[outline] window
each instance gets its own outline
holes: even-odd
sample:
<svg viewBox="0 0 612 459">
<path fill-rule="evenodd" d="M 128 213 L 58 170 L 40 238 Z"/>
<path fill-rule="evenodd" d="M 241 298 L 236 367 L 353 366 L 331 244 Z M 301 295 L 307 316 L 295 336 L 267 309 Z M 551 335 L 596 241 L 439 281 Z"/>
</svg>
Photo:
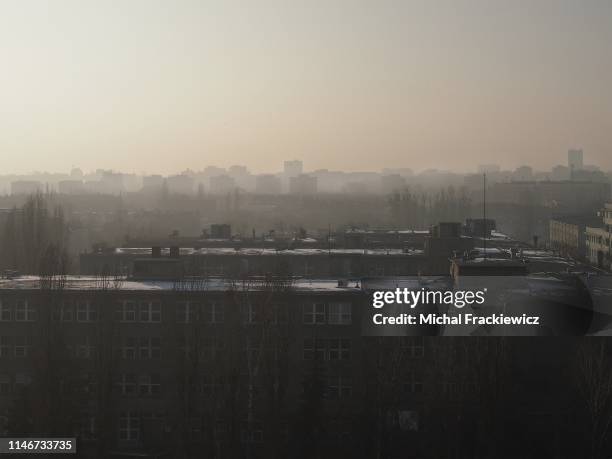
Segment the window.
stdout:
<svg viewBox="0 0 612 459">
<path fill-rule="evenodd" d="M 95 416 L 89 414 L 85 414 L 80 418 L 79 432 L 83 438 L 91 440 L 96 438 L 96 420 Z"/>
<path fill-rule="evenodd" d="M 122 346 L 120 350 L 120 354 L 121 358 L 130 360 L 136 358 L 136 339 L 133 337 L 125 337 L 123 340 Z"/>
<path fill-rule="evenodd" d="M 304 339 L 303 352 L 303 356 L 304 360 L 325 360 L 325 348 L 324 341 L 320 339 L 307 338 Z"/>
<path fill-rule="evenodd" d="M 351 378 L 346 376 L 339 375 L 329 378 L 328 383 L 327 397 L 332 400 L 346 398 L 351 396 L 352 392 L 352 382 Z"/>
<path fill-rule="evenodd" d="M 210 302 L 212 303 L 207 303 L 204 307 L 204 322 L 211 324 L 219 323 L 223 323 L 224 319 L 224 312 L 223 305 L 215 302 Z"/>
<path fill-rule="evenodd" d="M 139 439 L 140 429 L 140 419 L 135 412 L 123 412 L 120 414 L 119 431 L 119 439 L 125 441 L 133 441 Z"/>
<path fill-rule="evenodd" d="M 81 374 L 82 385 L 82 389 L 84 393 L 90 395 L 94 395 L 98 393 L 98 383 L 95 374 L 86 372 Z"/>
<path fill-rule="evenodd" d="M 76 357 L 84 359 L 91 359 L 95 358 L 97 349 L 95 345 L 90 341 L 94 341 L 88 336 L 85 336 L 79 343 L 76 347 Z"/>
<path fill-rule="evenodd" d="M 19 392 L 23 390 L 26 386 L 30 385 L 32 381 L 32 377 L 30 375 L 21 373 L 17 373 L 15 376 L 15 385 L 14 387 L 16 392 Z"/>
<path fill-rule="evenodd" d="M 8 395 L 11 391 L 11 380 L 9 375 L 5 374 L 1 374 L 0 377 L 0 395 Z"/>
<path fill-rule="evenodd" d="M 158 301 L 144 301 L 140 303 L 140 322 L 151 322 L 156 323 L 161 322 L 161 303 Z"/>
<path fill-rule="evenodd" d="M 140 359 L 159 359 L 161 355 L 160 337 L 141 337 L 140 342 L 139 353 Z"/>
<path fill-rule="evenodd" d="M 404 392 L 411 393 L 423 393 L 423 384 L 421 380 L 414 373 L 410 373 L 407 377 L 403 385 Z"/>
<path fill-rule="evenodd" d="M 65 301 L 60 304 L 56 306 L 53 316 L 53 320 L 58 321 L 65 322 L 69 322 L 73 320 L 73 307 L 71 303 L 67 301 Z"/>
<path fill-rule="evenodd" d="M 350 303 L 329 303 L 329 324 L 347 325 L 352 323 L 352 312 Z"/>
<path fill-rule="evenodd" d="M 178 302 L 176 311 L 177 323 L 189 323 L 197 321 L 197 313 L 198 305 L 194 303 L 185 301 L 186 302 Z"/>
<path fill-rule="evenodd" d="M 36 309 L 30 305 L 28 301 L 21 299 L 22 300 L 17 300 L 16 304 L 15 313 L 15 321 L 36 321 Z"/>
<path fill-rule="evenodd" d="M 262 350 L 259 343 L 252 343 L 247 341 L 244 346 L 243 350 L 245 358 L 248 362 L 256 363 L 259 360 Z"/>
<path fill-rule="evenodd" d="M 29 334 L 24 336 L 15 336 L 15 346 L 14 350 L 15 354 L 15 357 L 27 357 L 31 351 L 32 343 L 32 338 Z"/>
<path fill-rule="evenodd" d="M 0 358 L 4 358 L 11 357 L 12 355 L 11 337 L 9 336 L 4 335 L 0 336 Z"/>
<path fill-rule="evenodd" d="M 159 395 L 161 392 L 161 382 L 159 374 L 146 374 L 139 377 L 139 395 L 144 396 L 150 396 Z"/>
<path fill-rule="evenodd" d="M 424 341 L 423 337 L 401 337 L 401 345 L 402 349 L 406 352 L 408 357 L 415 358 L 422 358 L 424 355 Z"/>
<path fill-rule="evenodd" d="M 11 308 L 4 302 L 0 300 L 0 321 L 10 321 L 11 319 Z"/>
<path fill-rule="evenodd" d="M 243 306 L 243 322 L 249 324 L 257 323 L 261 321 L 262 315 L 262 310 L 261 306 L 257 305 L 253 305 L 250 301 L 248 304 Z"/>
<path fill-rule="evenodd" d="M 350 360 L 350 340 L 342 338 L 333 338 L 329 340 L 329 360 Z"/>
<path fill-rule="evenodd" d="M 134 374 L 121 374 L 118 384 L 121 395 L 135 395 L 136 391 L 136 378 Z"/>
<path fill-rule="evenodd" d="M 118 306 L 116 312 L 116 320 L 123 322 L 134 322 L 136 319 L 136 303 L 130 300 L 126 300 L 121 302 Z"/>
<path fill-rule="evenodd" d="M 96 306 L 91 304 L 88 300 L 79 300 L 77 303 L 77 312 L 76 316 L 78 322 L 93 322 L 97 320 L 97 310 Z"/>
<path fill-rule="evenodd" d="M 217 383 L 214 379 L 209 376 L 203 376 L 199 386 L 200 391 L 200 395 L 207 397 L 209 396 L 213 396 L 219 392 L 221 388 L 221 384 Z"/>
<path fill-rule="evenodd" d="M 325 304 L 321 303 L 315 303 L 313 304 L 307 304 L 303 305 L 303 320 L 304 324 L 321 324 L 325 323 Z"/>
<path fill-rule="evenodd" d="M 202 430 L 202 418 L 200 417 L 191 417 L 188 422 L 189 435 L 191 439 L 197 439 L 201 438 Z"/>
<path fill-rule="evenodd" d="M 241 441 L 244 443 L 263 443 L 263 424 L 260 422 L 251 422 L 249 427 L 249 422 L 245 422 L 241 430 Z"/>
</svg>

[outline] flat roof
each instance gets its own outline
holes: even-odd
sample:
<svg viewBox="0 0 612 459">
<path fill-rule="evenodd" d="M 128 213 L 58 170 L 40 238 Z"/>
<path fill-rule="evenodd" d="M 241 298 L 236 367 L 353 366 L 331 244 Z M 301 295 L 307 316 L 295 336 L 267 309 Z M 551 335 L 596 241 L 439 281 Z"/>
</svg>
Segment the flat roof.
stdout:
<svg viewBox="0 0 612 459">
<path fill-rule="evenodd" d="M 323 256 L 327 255 L 382 256 L 391 256 L 406 257 L 424 255 L 424 251 L 416 249 L 387 248 L 363 249 L 339 249 L 313 248 L 278 249 L 270 248 L 244 248 L 222 247 L 207 247 L 203 248 L 180 248 L 180 256 L 205 255 L 242 256 L 310 256 L 319 255 Z M 151 248 L 148 247 L 144 248 L 133 247 L 131 248 L 115 248 L 114 250 L 106 252 L 91 252 L 84 255 L 114 255 L 151 256 Z M 169 254 L 169 248 L 161 248 L 162 254 Z"/>
<path fill-rule="evenodd" d="M 220 292 L 228 291 L 232 285 L 229 280 L 222 278 L 196 279 L 185 279 L 175 282 L 171 280 L 152 280 L 120 279 L 117 283 L 117 287 L 113 289 L 114 279 L 110 277 L 106 280 L 108 292 L 115 290 L 119 291 L 168 292 Z M 297 279 L 293 281 L 292 290 L 299 293 L 354 293 L 361 292 L 361 288 L 355 287 L 359 283 L 354 280 L 349 282 L 343 287 L 338 287 L 338 279 Z M 20 276 L 11 278 L 0 279 L 0 290 L 41 290 L 41 278 L 37 276 Z M 65 291 L 90 291 L 101 290 L 101 278 L 93 276 L 66 276 Z M 238 291 L 245 290 L 256 291 L 261 289 L 259 282 L 262 279 L 251 279 L 252 284 L 247 286 L 240 279 L 234 283 Z M 198 288 L 189 289 L 189 284 L 192 280 L 198 283 Z"/>
</svg>

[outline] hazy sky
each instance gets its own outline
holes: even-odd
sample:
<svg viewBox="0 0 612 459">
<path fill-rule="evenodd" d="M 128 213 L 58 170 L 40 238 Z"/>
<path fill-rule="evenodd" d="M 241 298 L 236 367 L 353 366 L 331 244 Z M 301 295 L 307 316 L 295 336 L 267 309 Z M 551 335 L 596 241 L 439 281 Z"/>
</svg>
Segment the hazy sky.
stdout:
<svg viewBox="0 0 612 459">
<path fill-rule="evenodd" d="M 387 167 L 474 169 L 479 162 L 496 162 L 511 168 L 526 162 L 542 168 L 565 162 L 568 147 L 584 147 L 586 161 L 612 170 L 612 0 L 447 1 L 315 0 L 304 1 L 108 0 L 0 0 L 0 173 L 40 170 L 63 171 L 74 165 L 86 170 L 102 167 L 138 172 L 174 173 L 187 168 L 200 169 L 207 165 L 245 164 L 254 171 L 279 170 L 283 159 L 302 158 L 306 169 L 378 170 Z"/>
</svg>

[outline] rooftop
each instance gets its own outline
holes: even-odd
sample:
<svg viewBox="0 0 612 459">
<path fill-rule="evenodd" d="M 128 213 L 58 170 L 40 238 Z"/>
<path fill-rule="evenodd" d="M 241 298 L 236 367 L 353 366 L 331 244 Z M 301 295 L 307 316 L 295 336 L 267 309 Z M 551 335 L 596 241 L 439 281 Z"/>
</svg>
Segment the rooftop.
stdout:
<svg viewBox="0 0 612 459">
<path fill-rule="evenodd" d="M 370 249 L 336 249 L 314 248 L 304 248 L 286 249 L 282 250 L 270 248 L 245 248 L 208 247 L 204 248 L 180 248 L 180 256 L 203 255 L 246 256 L 302 256 L 325 255 L 352 255 L 357 256 L 361 255 L 378 256 L 399 256 L 403 257 L 423 255 L 424 251 L 413 249 L 409 250 L 394 248 L 386 249 L 382 248 Z M 151 248 L 136 248 L 117 248 L 108 252 L 93 252 L 92 255 L 101 254 L 111 254 L 131 256 L 151 256 Z M 164 247 L 161 251 L 163 255 L 169 255 L 169 249 Z"/>
<path fill-rule="evenodd" d="M 170 280 L 137 280 L 122 278 L 116 281 L 111 277 L 103 281 L 100 277 L 92 276 L 67 276 L 64 289 L 71 291 L 90 291 L 101 290 L 103 285 L 107 285 L 107 290 L 160 292 L 167 291 L 189 291 L 190 282 L 198 286 L 191 291 L 207 292 L 220 292 L 229 290 L 233 285 L 229 280 L 221 278 L 197 279 L 184 279 L 178 282 Z M 311 293 L 338 292 L 352 293 L 361 291 L 356 281 L 350 281 L 345 286 L 339 287 L 338 279 L 296 279 L 291 288 L 297 292 Z M 41 278 L 37 276 L 20 276 L 0 279 L 0 290 L 41 290 Z M 247 290 L 254 291 L 262 288 L 260 283 L 256 280 L 251 279 L 249 283 L 243 283 L 239 279 L 234 285 L 237 290 Z"/>
</svg>

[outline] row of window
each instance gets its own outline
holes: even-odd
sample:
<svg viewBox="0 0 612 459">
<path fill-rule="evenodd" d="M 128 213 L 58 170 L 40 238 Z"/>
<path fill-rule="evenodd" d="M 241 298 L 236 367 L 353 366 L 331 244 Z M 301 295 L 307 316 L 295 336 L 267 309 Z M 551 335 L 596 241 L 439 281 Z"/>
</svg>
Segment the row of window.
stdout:
<svg viewBox="0 0 612 459">
<path fill-rule="evenodd" d="M 351 340 L 347 338 L 337 337 L 329 338 L 304 338 L 302 352 L 304 360 L 349 360 L 351 356 Z M 161 338 L 154 336 L 129 336 L 122 339 L 115 352 L 118 357 L 127 360 L 141 359 L 145 360 L 161 358 Z M 221 336 L 210 336 L 204 337 L 192 343 L 180 335 L 178 346 L 179 351 L 187 358 L 193 357 L 197 352 L 197 358 L 202 361 L 207 361 L 223 355 L 225 345 Z M 9 336 L 0 335 L 0 358 L 26 357 L 31 353 L 32 343 L 32 335 Z M 97 354 L 97 347 L 90 336 L 85 336 L 81 342 L 67 346 L 68 353 L 76 358 L 93 359 Z M 425 352 L 424 341 L 422 337 L 402 337 L 400 344 L 400 348 L 408 358 L 422 358 Z M 244 350 L 252 357 L 258 357 L 261 351 L 260 347 L 254 343 Z M 278 348 L 273 350 L 278 353 Z"/>
<path fill-rule="evenodd" d="M 24 358 L 31 354 L 32 344 L 32 335 L 10 336 L 2 335 L 0 338 L 0 358 L 10 358 L 14 357 L 19 358 Z"/>
<path fill-rule="evenodd" d="M 323 324 L 346 325 L 350 325 L 352 322 L 352 309 L 350 303 L 315 303 L 311 304 L 303 304 L 303 324 Z"/>
<path fill-rule="evenodd" d="M 350 303 L 309 303 L 303 305 L 303 324 L 321 324 L 348 325 L 352 323 L 352 309 Z M 159 323 L 162 321 L 161 302 L 157 301 L 135 301 L 127 300 L 119 303 L 116 307 L 114 317 L 117 322 Z M 224 323 L 225 317 L 223 304 L 209 303 L 205 304 L 190 302 L 179 302 L 176 307 L 176 323 L 193 323 L 202 322 L 210 324 Z M 53 320 L 63 322 L 94 322 L 98 320 L 99 315 L 97 305 L 85 300 L 76 301 L 75 307 L 69 304 L 61 304 L 53 310 Z M 246 304 L 242 311 L 244 323 L 261 323 L 267 321 L 277 323 L 288 321 L 288 311 L 286 305 L 275 305 L 271 308 L 262 305 Z M 14 309 L 9 305 L 0 302 L 0 321 L 14 321 L 32 322 L 37 320 L 37 309 L 25 300 L 17 300 Z"/>
<path fill-rule="evenodd" d="M 127 374 L 121 374 L 116 385 L 120 394 L 126 396 L 156 396 L 161 394 L 161 378 L 159 374 L 146 374 L 138 375 L 129 373 Z"/>
<path fill-rule="evenodd" d="M 350 339 L 340 338 L 334 338 L 320 339 L 308 338 L 304 340 L 303 347 L 303 356 L 304 360 L 349 360 L 351 353 L 351 343 Z"/>
<path fill-rule="evenodd" d="M 10 321 L 14 317 L 14 321 L 31 322 L 37 320 L 37 312 L 36 308 L 29 304 L 27 300 L 16 300 L 14 312 L 10 306 L 0 301 L 0 321 Z"/>
<path fill-rule="evenodd" d="M 21 373 L 17 373 L 13 375 L 4 374 L 0 374 L 0 395 L 8 395 L 14 392 L 19 393 L 23 387 L 30 385 L 32 381 L 31 376 L 26 374 Z"/>
</svg>

